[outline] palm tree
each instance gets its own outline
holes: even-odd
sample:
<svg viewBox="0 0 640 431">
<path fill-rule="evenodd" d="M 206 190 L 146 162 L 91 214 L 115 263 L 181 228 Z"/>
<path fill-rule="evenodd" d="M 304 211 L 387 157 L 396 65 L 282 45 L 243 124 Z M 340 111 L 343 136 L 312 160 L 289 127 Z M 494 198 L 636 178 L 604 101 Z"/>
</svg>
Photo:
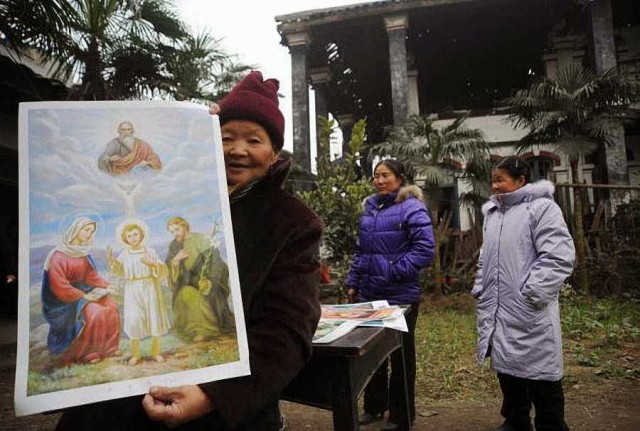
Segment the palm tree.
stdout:
<svg viewBox="0 0 640 431">
<path fill-rule="evenodd" d="M 0 0 L 0 42 L 9 46 L 19 52 L 20 49 L 35 46 L 44 54 L 48 54 L 54 51 L 56 47 L 62 45 L 67 36 L 61 30 L 67 28 L 68 17 L 76 13 L 67 1 L 44 0 L 37 2 L 32 2 L 13 0 Z"/>
<path fill-rule="evenodd" d="M 18 51 L 27 48 L 36 49 L 40 55 L 53 62 L 52 73 L 64 80 L 73 79 L 77 84 L 73 90 L 73 97 L 85 100 L 97 100 L 164 97 L 183 99 L 209 95 L 213 90 L 202 90 L 196 86 L 215 81 L 215 72 L 221 72 L 223 78 L 237 67 L 219 47 L 218 42 L 207 34 L 192 36 L 176 14 L 171 0 L 41 0 L 37 2 L 25 2 L 21 0 L 0 0 L 0 31 L 4 36 L 4 42 Z M 197 70 L 197 76 L 185 72 L 190 66 Z"/>
<path fill-rule="evenodd" d="M 245 65 L 236 63 L 236 57 L 229 55 L 220 48 L 219 42 L 207 30 L 195 35 L 188 35 L 183 39 L 180 49 L 176 50 L 172 58 L 167 62 L 168 70 L 174 79 L 173 86 L 170 90 L 177 100 L 221 100 L 252 66 Z"/>
<path fill-rule="evenodd" d="M 637 88 L 633 83 L 626 81 L 623 75 L 615 68 L 598 76 L 593 72 L 576 65 L 572 65 L 559 71 L 555 77 L 531 84 L 528 89 L 517 91 L 515 95 L 505 101 L 511 108 L 509 119 L 517 127 L 524 127 L 530 131 L 521 141 L 519 150 L 524 151 L 535 145 L 555 144 L 558 152 L 567 156 L 570 163 L 572 180 L 575 184 L 578 180 L 578 166 L 580 158 L 613 143 L 629 111 L 629 106 L 638 98 Z M 586 262 L 587 246 L 584 233 L 582 199 L 577 195 L 574 199 L 574 236 L 576 243 L 578 281 L 582 289 L 588 293 L 589 287 Z"/>
<path fill-rule="evenodd" d="M 452 178 L 465 178 L 471 186 L 471 191 L 461 196 L 462 201 L 479 202 L 486 200 L 489 190 L 487 185 L 490 171 L 488 146 L 485 142 L 481 130 L 464 128 L 465 117 L 456 119 L 450 124 L 443 127 L 437 127 L 430 118 L 415 115 L 410 117 L 404 125 L 393 130 L 387 142 L 374 146 L 371 151 L 376 154 L 393 156 L 406 164 L 408 175 L 423 183 L 433 223 L 437 226 L 440 215 L 440 204 L 442 197 L 442 186 L 450 182 Z M 445 238 L 445 233 L 435 228 L 436 243 L 434 259 L 435 289 L 436 296 L 442 294 L 443 277 L 440 259 L 440 247 Z"/>
</svg>

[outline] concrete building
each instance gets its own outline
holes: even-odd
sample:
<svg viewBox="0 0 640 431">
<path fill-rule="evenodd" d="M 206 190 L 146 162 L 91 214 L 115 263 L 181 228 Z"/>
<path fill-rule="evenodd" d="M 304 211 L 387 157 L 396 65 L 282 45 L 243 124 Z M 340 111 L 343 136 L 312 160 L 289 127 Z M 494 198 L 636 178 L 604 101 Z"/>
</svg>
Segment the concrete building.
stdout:
<svg viewBox="0 0 640 431">
<path fill-rule="evenodd" d="M 515 129 L 504 121 L 506 113 L 501 101 L 518 89 L 526 88 L 532 77 L 552 76 L 561 68 L 573 62 L 589 66 L 599 72 L 618 65 L 640 82 L 640 1 L 629 0 L 387 0 L 333 8 L 311 10 L 276 17 L 283 44 L 290 48 L 292 68 L 293 139 L 295 159 L 308 171 L 310 164 L 310 130 L 308 88 L 315 89 L 315 111 L 317 115 L 333 114 L 348 139 L 349 129 L 354 120 L 366 117 L 368 122 L 367 135 L 371 143 L 383 142 L 387 126 L 401 124 L 410 114 L 431 115 L 445 122 L 463 113 L 469 116 L 466 125 L 483 130 L 491 146 L 492 158 L 515 153 L 516 143 L 526 132 Z M 630 129 L 621 134 L 617 144 L 606 149 L 606 167 L 610 183 L 640 183 L 640 130 Z M 571 181 L 568 163 L 549 146 L 535 149 L 523 156 L 532 163 L 535 177 L 554 177 L 557 182 Z M 583 160 L 580 181 L 591 182 L 594 166 L 593 160 Z M 455 192 L 446 194 L 454 200 L 467 186 L 452 176 L 450 186 Z M 470 224 L 465 211 L 460 211 L 459 227 L 464 230 Z"/>
</svg>

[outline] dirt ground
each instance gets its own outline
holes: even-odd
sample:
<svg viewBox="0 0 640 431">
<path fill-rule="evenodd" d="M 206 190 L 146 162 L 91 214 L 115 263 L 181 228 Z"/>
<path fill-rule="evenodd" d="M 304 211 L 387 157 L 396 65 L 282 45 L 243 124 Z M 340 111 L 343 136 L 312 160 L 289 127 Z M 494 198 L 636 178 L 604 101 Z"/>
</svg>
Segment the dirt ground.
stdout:
<svg viewBox="0 0 640 431">
<path fill-rule="evenodd" d="M 566 388 L 566 414 L 568 423 L 574 431 L 595 431 L 610 430 L 631 431 L 640 430 L 640 386 L 635 379 L 621 381 L 607 381 L 597 387 L 589 388 Z M 418 405 L 418 414 L 413 430 L 418 431 L 491 431 L 500 424 L 499 409 L 500 399 L 487 399 L 485 403 L 463 402 L 428 406 Z M 15 357 L 14 352 L 3 350 L 0 356 L 0 428 L 5 431 L 42 431 L 53 430 L 58 416 L 41 414 L 16 418 L 13 409 L 13 396 Z M 332 429 L 332 412 L 290 403 L 282 403 L 290 431 L 323 431 Z M 379 422 L 361 427 L 361 431 L 371 431 L 378 430 L 384 422 Z"/>
<path fill-rule="evenodd" d="M 606 430 L 633 431 L 640 430 L 640 385 L 633 380 L 609 383 L 585 392 L 584 388 L 566 389 L 566 419 L 572 431 L 602 431 Z M 485 403 L 460 402 L 430 406 L 417 406 L 417 415 L 413 431 L 492 431 L 500 425 L 501 419 L 499 413 L 500 399 L 487 399 Z M 291 431 L 323 431 L 332 429 L 331 412 L 290 403 L 284 403 L 283 409 Z M 361 431 L 377 431 L 383 425 L 383 421 L 361 427 Z"/>
</svg>

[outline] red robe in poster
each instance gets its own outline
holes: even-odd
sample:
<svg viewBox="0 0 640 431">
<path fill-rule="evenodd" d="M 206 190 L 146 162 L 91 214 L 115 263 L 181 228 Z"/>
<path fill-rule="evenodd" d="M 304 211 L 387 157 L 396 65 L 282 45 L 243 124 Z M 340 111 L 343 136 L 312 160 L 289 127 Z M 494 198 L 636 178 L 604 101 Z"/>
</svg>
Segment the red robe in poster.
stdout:
<svg viewBox="0 0 640 431">
<path fill-rule="evenodd" d="M 49 264 L 48 277 L 48 289 L 56 300 L 68 305 L 77 304 L 75 309 L 78 315 L 81 311 L 84 324 L 72 343 L 57 357 L 62 363 L 89 362 L 99 360 L 114 353 L 118 349 L 120 330 L 120 319 L 117 306 L 114 300 L 107 295 L 96 301 L 87 301 L 83 299 L 84 293 L 80 288 L 76 287 L 81 285 L 106 288 L 109 283 L 100 277 L 87 256 L 79 257 L 70 257 L 59 251 L 54 253 Z M 50 322 L 53 330 L 54 324 Z"/>
</svg>

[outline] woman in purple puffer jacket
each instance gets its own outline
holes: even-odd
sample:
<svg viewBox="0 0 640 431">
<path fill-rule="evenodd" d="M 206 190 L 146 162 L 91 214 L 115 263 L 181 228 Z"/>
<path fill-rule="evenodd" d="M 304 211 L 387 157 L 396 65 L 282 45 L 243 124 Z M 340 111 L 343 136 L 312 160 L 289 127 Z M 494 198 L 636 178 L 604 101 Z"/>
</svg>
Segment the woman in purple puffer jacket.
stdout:
<svg viewBox="0 0 640 431">
<path fill-rule="evenodd" d="M 409 332 L 403 333 L 404 357 L 406 366 L 411 422 L 415 420 L 415 371 L 416 367 L 414 334 L 421 295 L 419 272 L 432 261 L 434 250 L 434 237 L 432 223 L 424 203 L 421 189 L 416 186 L 405 186 L 405 167 L 396 160 L 387 159 L 378 163 L 374 170 L 373 184 L 378 193 L 365 199 L 364 210 L 360 222 L 359 243 L 347 279 L 348 295 L 351 301 L 387 300 L 391 305 L 404 304 L 411 306 L 405 315 Z M 382 430 L 395 430 L 399 421 L 396 402 L 399 398 L 398 389 L 402 378 L 397 372 L 402 356 L 398 349 L 391 356 L 391 379 L 387 378 L 387 362 L 383 363 L 365 389 L 364 414 L 360 416 L 360 424 L 368 424 L 383 418 L 385 410 L 389 409 L 389 418 Z"/>
</svg>

